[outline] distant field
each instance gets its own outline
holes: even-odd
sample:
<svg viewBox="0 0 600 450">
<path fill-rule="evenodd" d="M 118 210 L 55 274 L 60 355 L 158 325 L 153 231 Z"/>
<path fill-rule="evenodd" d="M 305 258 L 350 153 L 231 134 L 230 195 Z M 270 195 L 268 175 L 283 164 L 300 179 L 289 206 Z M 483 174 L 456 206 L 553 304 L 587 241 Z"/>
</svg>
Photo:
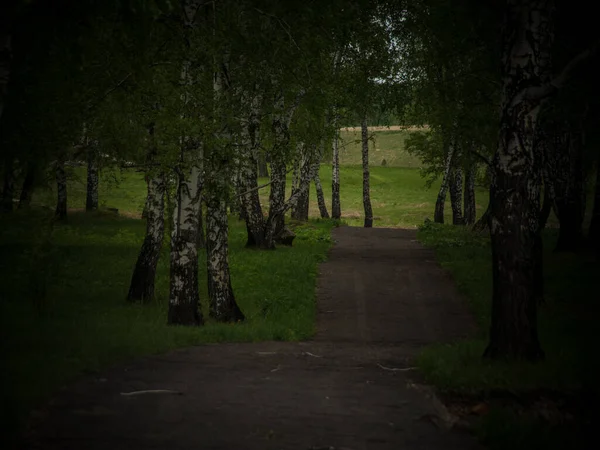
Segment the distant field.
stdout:
<svg viewBox="0 0 600 450">
<path fill-rule="evenodd" d="M 371 131 L 420 131 L 429 129 L 429 126 L 418 127 L 420 126 L 409 126 L 392 125 L 388 126 L 370 126 L 367 128 Z M 361 127 L 344 127 L 340 129 L 343 131 L 361 131 Z"/>
<path fill-rule="evenodd" d="M 369 132 L 373 139 L 369 144 L 369 165 L 374 167 L 383 165 L 384 159 L 387 167 L 398 167 L 417 168 L 421 167 L 421 161 L 417 158 L 409 154 L 405 149 L 405 141 L 412 131 L 398 127 L 371 127 Z M 361 133 L 360 128 L 342 128 L 340 132 L 340 165 L 362 165 L 361 140 Z"/>
<path fill-rule="evenodd" d="M 433 213 L 439 187 L 439 181 L 433 184 L 431 188 L 427 189 L 418 169 L 402 167 L 371 167 L 371 200 L 374 217 L 374 227 L 397 227 L 414 228 L 423 223 L 426 218 L 433 219 Z M 341 168 L 340 175 L 340 190 L 342 214 L 342 219 L 351 226 L 363 226 L 364 214 L 362 192 L 362 168 L 355 166 L 346 166 Z M 331 165 L 322 164 L 320 171 L 320 176 L 328 209 L 331 214 Z M 483 214 L 488 203 L 488 194 L 486 190 L 476 189 L 477 217 Z M 313 183 L 310 193 L 310 205 L 309 216 L 318 218 L 319 212 Z M 261 193 L 261 202 L 267 208 L 269 191 L 267 187 Z M 451 209 L 448 197 L 445 212 L 446 223 L 451 223 Z M 292 180 L 288 180 L 288 196 L 291 183 Z M 265 179 L 260 182 L 269 181 Z"/>
</svg>

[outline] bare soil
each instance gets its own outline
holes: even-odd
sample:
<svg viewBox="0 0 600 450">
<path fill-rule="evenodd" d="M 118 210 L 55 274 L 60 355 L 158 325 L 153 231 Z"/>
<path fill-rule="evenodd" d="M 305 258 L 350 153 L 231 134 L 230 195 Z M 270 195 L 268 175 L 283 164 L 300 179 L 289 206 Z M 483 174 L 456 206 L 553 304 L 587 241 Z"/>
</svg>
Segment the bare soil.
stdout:
<svg viewBox="0 0 600 450">
<path fill-rule="evenodd" d="M 27 448 L 44 449 L 132 450 L 137 449 L 343 449 L 466 450 L 479 448 L 473 437 L 450 427 L 452 418 L 429 389 L 414 383 L 413 359 L 421 347 L 434 342 L 449 341 L 472 333 L 474 324 L 449 277 L 437 264 L 432 253 L 417 243 L 415 230 L 340 227 L 333 232 L 335 243 L 328 261 L 321 265 L 318 286 L 318 331 L 313 341 L 298 343 L 271 342 L 252 344 L 216 344 L 184 349 L 160 356 L 145 357 L 92 376 L 88 376 L 58 392 L 53 401 L 32 416 Z"/>
</svg>

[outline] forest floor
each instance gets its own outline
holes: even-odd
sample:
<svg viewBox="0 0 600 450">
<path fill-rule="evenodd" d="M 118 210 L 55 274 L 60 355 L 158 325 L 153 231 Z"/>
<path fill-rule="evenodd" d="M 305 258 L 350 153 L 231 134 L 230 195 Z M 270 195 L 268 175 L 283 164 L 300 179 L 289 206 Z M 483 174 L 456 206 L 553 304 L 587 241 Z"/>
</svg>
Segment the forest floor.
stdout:
<svg viewBox="0 0 600 450">
<path fill-rule="evenodd" d="M 456 430 L 456 421 L 429 390 L 420 384 L 413 368 L 414 359 L 424 345 L 470 336 L 475 330 L 475 322 L 448 275 L 435 261 L 434 253 L 417 242 L 415 230 L 340 227 L 333 230 L 334 245 L 327 262 L 321 265 L 317 288 L 317 332 L 313 340 L 295 343 L 269 342 L 253 344 L 210 344 L 138 359 L 102 372 L 89 375 L 62 389 L 47 406 L 35 411 L 28 436 L 33 448 L 56 449 L 173 449 L 196 448 L 229 449 L 479 449 L 474 437 Z"/>
</svg>

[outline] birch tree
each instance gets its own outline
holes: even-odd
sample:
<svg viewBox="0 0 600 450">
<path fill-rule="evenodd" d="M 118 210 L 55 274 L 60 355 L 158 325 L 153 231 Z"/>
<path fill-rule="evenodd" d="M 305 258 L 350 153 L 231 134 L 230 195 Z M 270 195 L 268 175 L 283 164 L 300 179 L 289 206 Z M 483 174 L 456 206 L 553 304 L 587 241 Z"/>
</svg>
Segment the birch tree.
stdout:
<svg viewBox="0 0 600 450">
<path fill-rule="evenodd" d="M 463 180 L 463 174 L 462 167 L 459 165 L 452 169 L 451 173 L 449 191 L 450 189 L 451 204 L 453 219 L 453 225 L 463 225 L 464 223 L 462 209 Z"/>
<path fill-rule="evenodd" d="M 551 43 L 553 2 L 549 0 L 507 0 L 503 39 L 502 61 L 503 65 L 503 95 L 501 105 L 500 137 L 492 168 L 492 182 L 490 192 L 490 213 L 493 272 L 494 277 L 490 342 L 484 355 L 491 358 L 511 358 L 536 360 L 544 356 L 538 338 L 535 276 L 537 260 L 536 255 L 539 225 L 540 195 L 537 161 L 533 160 L 532 141 L 542 97 L 531 92 L 540 88 L 547 74 L 548 54 Z"/>
<path fill-rule="evenodd" d="M 198 239 L 198 221 L 201 205 L 200 201 L 202 176 L 199 164 L 201 142 L 195 136 L 183 135 L 180 139 L 180 158 L 176 168 L 177 182 L 175 204 L 172 221 L 170 260 L 170 282 L 168 324 L 177 325 L 199 325 L 204 322 L 199 308 L 198 263 L 197 243 Z M 193 49 L 189 48 L 190 36 L 196 29 L 197 15 L 201 4 L 200 0 L 182 0 L 182 21 L 186 36 L 186 45 L 181 75 L 181 84 L 183 88 L 182 101 L 184 110 L 190 109 L 194 112 L 194 103 L 190 97 L 194 78 L 193 67 L 189 58 Z"/>
<path fill-rule="evenodd" d="M 292 207 L 292 218 L 301 221 L 308 221 L 309 211 L 309 189 L 301 189 L 301 185 L 306 184 L 307 178 L 309 185 L 311 180 L 309 177 L 311 172 L 311 163 L 306 144 L 303 142 L 298 142 L 297 146 L 296 169 L 294 175 L 295 184 L 292 190 L 292 195 L 297 195 L 297 200 Z"/>
<path fill-rule="evenodd" d="M 340 185 L 339 143 L 339 135 L 337 111 L 334 110 L 334 116 L 333 120 L 334 134 L 332 142 L 332 218 L 337 220 L 341 219 Z"/>
<path fill-rule="evenodd" d="M 236 302 L 230 279 L 228 242 L 229 234 L 227 208 L 228 183 L 235 169 L 232 161 L 237 159 L 239 164 L 239 155 L 233 156 L 235 139 L 232 130 L 233 123 L 229 118 L 229 111 L 238 104 L 239 97 L 243 97 L 244 89 L 235 88 L 235 69 L 231 69 L 231 65 L 236 63 L 237 54 L 232 53 L 231 46 L 218 34 L 226 28 L 226 11 L 222 11 L 213 3 L 212 16 L 212 31 L 216 38 L 213 57 L 212 82 L 213 95 L 212 112 L 213 138 L 204 138 L 204 148 L 206 175 L 205 191 L 207 211 L 206 216 L 206 238 L 208 289 L 211 318 L 221 322 L 239 322 L 245 318 Z M 239 205 L 244 208 L 237 191 L 234 196 Z M 244 189 L 243 182 L 237 189 Z M 245 216 L 243 208 L 241 213 Z M 241 180 L 238 173 L 237 179 Z"/>
<path fill-rule="evenodd" d="M 447 147 L 445 159 L 444 170 L 440 186 L 435 205 L 434 218 L 434 222 L 444 224 L 444 213 L 447 191 L 451 181 L 452 167 L 454 158 L 455 148 L 451 142 Z"/>
<path fill-rule="evenodd" d="M 476 220 L 476 210 L 475 187 L 476 171 L 477 169 L 475 164 L 471 163 L 467 168 L 464 186 L 464 225 L 473 225 Z"/>
<path fill-rule="evenodd" d="M 373 226 L 373 215 L 370 196 L 370 184 L 369 161 L 369 148 L 368 150 L 369 141 L 367 119 L 366 113 L 364 113 L 361 122 L 362 161 L 362 165 L 363 177 L 362 190 L 364 213 L 364 227 L 369 228 Z"/>
<path fill-rule="evenodd" d="M 164 220 L 165 208 L 164 199 L 166 186 L 164 175 L 160 172 L 148 177 L 147 186 L 146 234 L 133 273 L 127 297 L 128 301 L 140 301 L 144 303 L 151 302 L 154 298 L 155 276 L 164 238 L 165 225 Z"/>
</svg>

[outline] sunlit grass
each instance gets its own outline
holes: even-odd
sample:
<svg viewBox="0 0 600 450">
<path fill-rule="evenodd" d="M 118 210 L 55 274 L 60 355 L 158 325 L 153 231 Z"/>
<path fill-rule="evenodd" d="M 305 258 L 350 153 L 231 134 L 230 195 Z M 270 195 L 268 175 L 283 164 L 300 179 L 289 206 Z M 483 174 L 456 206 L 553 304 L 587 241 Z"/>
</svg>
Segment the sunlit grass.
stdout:
<svg viewBox="0 0 600 450">
<path fill-rule="evenodd" d="M 369 165 L 372 167 L 380 167 L 384 165 L 384 160 L 387 167 L 419 168 L 422 166 L 421 161 L 416 157 L 408 153 L 405 149 L 405 139 L 410 135 L 410 131 L 396 130 L 369 130 L 369 135 L 372 139 L 369 146 Z M 362 165 L 362 155 L 361 150 L 362 146 L 360 128 L 355 131 L 350 131 L 342 130 L 340 133 L 340 164 L 345 165 Z"/>
</svg>

